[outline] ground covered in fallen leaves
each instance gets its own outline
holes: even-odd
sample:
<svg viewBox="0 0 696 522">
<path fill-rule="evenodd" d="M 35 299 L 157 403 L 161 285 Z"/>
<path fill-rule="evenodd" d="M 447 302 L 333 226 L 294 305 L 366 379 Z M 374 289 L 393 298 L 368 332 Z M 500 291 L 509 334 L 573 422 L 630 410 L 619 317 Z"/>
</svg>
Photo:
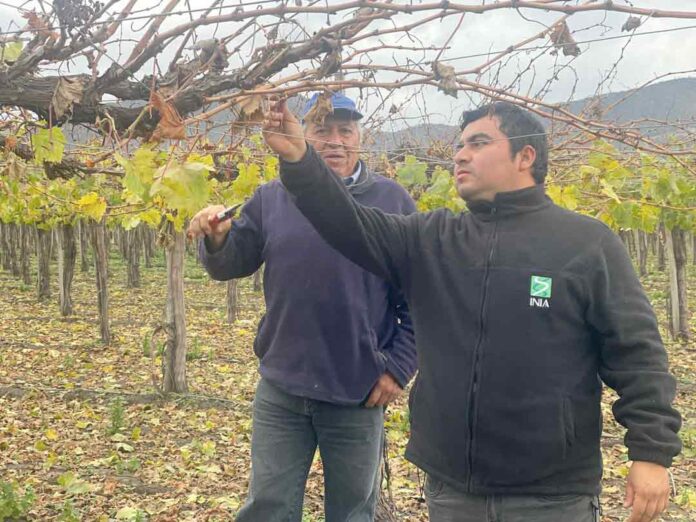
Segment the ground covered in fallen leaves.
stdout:
<svg viewBox="0 0 696 522">
<path fill-rule="evenodd" d="M 163 258 L 157 258 L 151 269 L 142 269 L 142 287 L 127 290 L 125 268 L 113 248 L 110 264 L 110 302 L 114 342 L 106 347 L 99 343 L 94 273 L 76 273 L 73 292 L 75 314 L 61 319 L 58 309 L 56 284 L 52 288 L 55 298 L 46 303 L 37 303 L 34 288 L 25 286 L 6 272 L 0 273 L 0 487 L 0 510 L 26 499 L 26 520 L 92 521 L 127 520 L 178 521 L 231 520 L 245 495 L 249 469 L 251 400 L 258 376 L 251 346 L 263 307 L 262 295 L 253 291 L 250 279 L 241 282 L 241 318 L 233 325 L 226 324 L 225 285 L 210 280 L 192 258 L 186 260 L 186 296 L 189 358 L 187 369 L 190 396 L 162 399 L 155 397 L 152 375 L 160 376 L 161 337 L 150 341 L 152 331 L 162 321 L 166 288 Z M 668 343 L 673 371 L 679 382 L 677 406 L 684 416 L 684 451 L 672 468 L 676 493 L 663 521 L 696 521 L 696 346 Z M 387 412 L 391 489 L 399 521 L 427 521 L 427 514 L 421 494 L 422 475 L 402 457 L 409 430 L 404 397 Z M 604 398 L 605 430 L 602 445 L 605 458 L 604 507 L 603 522 L 622 521 L 627 513 L 620 507 L 627 467 L 622 428 L 612 421 L 610 405 L 615 396 L 608 391 Z M 321 464 L 318 458 L 311 469 L 303 522 L 323 522 Z M 654 270 L 643 280 L 664 327 L 666 274 Z M 696 266 L 690 270 L 690 301 L 696 310 Z M 691 332 L 696 338 L 696 313 Z"/>
</svg>

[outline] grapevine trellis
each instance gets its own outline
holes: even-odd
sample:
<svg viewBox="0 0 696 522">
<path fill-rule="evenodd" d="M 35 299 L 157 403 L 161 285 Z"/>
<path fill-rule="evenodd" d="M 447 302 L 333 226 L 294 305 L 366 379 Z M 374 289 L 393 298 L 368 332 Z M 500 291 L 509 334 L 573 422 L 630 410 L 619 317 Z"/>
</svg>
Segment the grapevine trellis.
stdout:
<svg viewBox="0 0 696 522">
<path fill-rule="evenodd" d="M 549 132 L 552 149 L 548 194 L 562 206 L 596 216 L 624 235 L 644 271 L 648 248 L 661 251 L 670 277 L 669 308 L 673 336 L 689 338 L 685 268 L 689 247 L 696 250 L 696 192 L 693 135 L 686 124 L 675 131 L 672 141 L 657 140 L 637 122 L 610 122 L 596 105 L 577 115 L 563 105 L 546 101 L 554 80 L 582 54 L 592 53 L 593 40 L 581 41 L 574 32 L 588 29 L 580 17 L 593 13 L 622 15 L 622 43 L 649 33 L 650 20 L 696 20 L 696 10 L 669 11 L 616 2 L 534 0 L 486 2 L 258 1 L 232 4 L 217 0 L 200 9 L 186 9 L 176 0 L 158 8 L 137 6 L 137 1 L 54 0 L 51 11 L 25 4 L 15 12 L 25 25 L 4 27 L 0 35 L 0 166 L 0 249 L 3 267 L 28 284 L 36 284 L 38 299 L 50 300 L 51 256 L 57 256 L 60 314 L 71 315 L 71 281 L 79 258 L 81 271 L 94 270 L 101 339 L 107 344 L 113 334 L 109 323 L 109 245 L 117 245 L 127 263 L 128 286 L 139 285 L 141 258 L 149 265 L 157 247 L 166 251 L 169 296 L 162 331 L 167 333 L 163 391 L 185 391 L 186 326 L 183 301 L 184 226 L 198 209 L 213 203 L 233 204 L 246 200 L 259 185 L 276 177 L 278 161 L 264 147 L 257 128 L 268 96 L 302 96 L 311 91 L 352 90 L 362 97 L 379 100 L 364 128 L 367 133 L 388 118 L 397 122 L 421 93 L 512 101 L 554 122 Z M 393 159 L 383 151 L 365 150 L 365 155 L 412 190 L 422 210 L 443 206 L 462 211 L 464 205 L 456 196 L 448 165 L 451 154 L 447 144 L 434 144 Z M 463 68 L 447 58 L 454 37 L 473 15 L 490 16 L 503 11 L 543 16 L 542 28 L 531 22 L 527 36 L 495 52 L 484 53 L 477 66 Z M 536 64 L 551 61 L 547 78 L 533 94 L 523 92 L 519 78 L 534 74 Z M 423 42 L 419 30 L 454 20 L 452 31 L 432 45 Z M 526 62 L 512 82 L 502 82 L 500 74 L 513 60 Z M 228 320 L 235 320 L 236 285 L 228 283 Z M 390 60 L 374 58 L 386 50 Z M 36 266 L 35 282 L 31 272 L 32 256 Z M 128 44 L 123 32 L 133 33 Z"/>
</svg>

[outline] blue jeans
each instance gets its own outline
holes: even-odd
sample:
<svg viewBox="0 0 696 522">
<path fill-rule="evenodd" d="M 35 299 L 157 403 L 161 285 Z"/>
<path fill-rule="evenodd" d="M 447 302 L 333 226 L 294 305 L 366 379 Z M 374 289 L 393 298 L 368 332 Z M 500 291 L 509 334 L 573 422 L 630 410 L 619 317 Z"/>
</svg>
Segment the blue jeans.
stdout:
<svg viewBox="0 0 696 522">
<path fill-rule="evenodd" d="M 430 522 L 599 522 L 599 499 L 591 495 L 498 495 L 481 496 L 468 494 L 455 489 L 441 481 L 428 475 L 426 479 L 425 492 Z"/>
<path fill-rule="evenodd" d="M 253 408 L 252 447 L 251 454 L 252 465 L 248 499 L 235 518 L 236 522 L 301 522 L 304 491 L 308 474 L 317 446 L 322 459 L 325 487 L 325 522 L 371 522 L 374 518 L 380 483 L 380 462 L 383 432 L 383 409 L 338 405 L 289 395 L 262 378 L 257 387 Z"/>
</svg>

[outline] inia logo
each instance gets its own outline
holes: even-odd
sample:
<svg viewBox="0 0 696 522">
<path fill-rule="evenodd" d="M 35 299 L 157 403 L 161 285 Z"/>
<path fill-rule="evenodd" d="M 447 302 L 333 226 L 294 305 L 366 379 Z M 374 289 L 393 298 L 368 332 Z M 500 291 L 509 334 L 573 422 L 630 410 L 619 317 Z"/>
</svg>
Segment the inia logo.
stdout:
<svg viewBox="0 0 696 522">
<path fill-rule="evenodd" d="M 529 305 L 533 307 L 550 308 L 549 303 L 549 299 L 551 298 L 552 286 L 552 278 L 539 276 L 531 276 Z"/>
</svg>

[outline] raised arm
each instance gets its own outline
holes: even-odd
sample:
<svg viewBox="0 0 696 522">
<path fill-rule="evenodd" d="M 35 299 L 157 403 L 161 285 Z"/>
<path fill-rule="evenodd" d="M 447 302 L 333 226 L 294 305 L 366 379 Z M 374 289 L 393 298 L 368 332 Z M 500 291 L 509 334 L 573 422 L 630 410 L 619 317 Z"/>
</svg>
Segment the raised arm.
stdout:
<svg viewBox="0 0 696 522">
<path fill-rule="evenodd" d="M 276 103 L 268 114 L 264 126 L 264 137 L 267 143 L 281 158 L 280 175 L 283 183 L 293 196 L 296 205 L 324 239 L 346 257 L 367 270 L 398 285 L 403 283 L 404 273 L 408 266 L 409 244 L 417 230 L 417 215 L 405 216 L 388 214 L 378 209 L 365 207 L 354 201 L 344 185 L 305 141 L 303 130 L 299 122 L 283 103 Z"/>
</svg>

